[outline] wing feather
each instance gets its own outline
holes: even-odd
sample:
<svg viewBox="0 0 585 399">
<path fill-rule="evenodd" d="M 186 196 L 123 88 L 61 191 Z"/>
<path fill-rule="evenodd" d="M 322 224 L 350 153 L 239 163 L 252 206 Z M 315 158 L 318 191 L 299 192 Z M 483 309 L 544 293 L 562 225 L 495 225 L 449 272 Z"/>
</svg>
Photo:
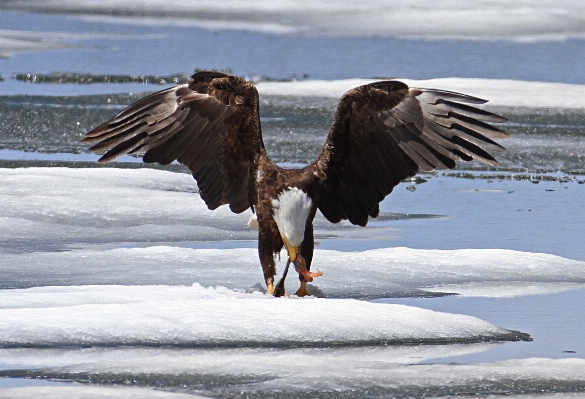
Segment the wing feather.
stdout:
<svg viewBox="0 0 585 399">
<path fill-rule="evenodd" d="M 99 159 L 101 163 L 112 161 L 121 155 L 144 152 L 143 161 L 165 164 L 177 161 L 187 166 L 197 181 L 201 196 L 211 210 L 223 204 L 229 204 L 232 211 L 239 213 L 254 205 L 256 198 L 255 186 L 250 183 L 250 177 L 256 172 L 258 159 L 265 151 L 262 141 L 259 117 L 257 90 L 253 85 L 237 77 L 215 72 L 198 72 L 189 83 L 169 88 L 145 97 L 121 112 L 109 121 L 86 134 L 82 141 L 95 143 L 89 150 L 107 152 Z"/>
<path fill-rule="evenodd" d="M 147 151 L 144 158 L 146 162 L 157 162 L 163 165 L 167 165 L 175 161 L 188 145 L 188 143 L 196 138 L 197 133 L 192 132 L 197 125 L 196 123 L 187 123 L 185 126 L 180 128 L 168 135 L 168 138 L 153 148 Z"/>
<path fill-rule="evenodd" d="M 507 122 L 507 119 L 503 117 L 481 109 L 458 103 L 447 100 L 438 100 L 437 102 L 428 108 L 428 112 L 435 115 L 442 116 L 461 115 L 481 121 L 500 123 Z"/>
<path fill-rule="evenodd" d="M 207 135 L 204 140 L 201 141 L 199 149 L 194 149 L 193 154 L 198 154 L 194 157 L 193 161 L 189 162 L 189 168 L 192 172 L 200 169 L 210 162 L 212 162 L 219 154 L 219 149 L 221 145 L 221 141 L 217 139 L 211 135 Z M 189 154 L 189 158 L 191 158 L 192 154 Z"/>
<path fill-rule="evenodd" d="M 466 104 L 482 104 L 487 102 L 479 98 L 442 90 L 410 88 L 403 83 L 395 81 L 384 81 L 358 87 L 349 91 L 341 98 L 325 145 L 318 158 L 312 165 L 317 171 L 316 175 L 323 176 L 323 187 L 318 205 L 324 216 L 330 221 L 335 223 L 347 218 L 352 224 L 365 225 L 370 217 L 378 216 L 380 202 L 403 179 L 414 176 L 420 170 L 451 169 L 460 161 L 477 160 L 489 165 L 497 165 L 497 160 L 487 151 L 502 152 L 504 148 L 488 137 L 505 138 L 508 134 L 488 123 L 504 123 L 506 118 Z"/>
<path fill-rule="evenodd" d="M 371 158 L 372 162 L 368 162 L 368 173 L 373 175 L 375 184 L 379 194 L 383 196 L 381 193 L 387 192 L 394 176 L 391 165 L 384 152 L 384 148 L 382 143 L 378 143 L 378 145 L 372 146 L 371 153 Z"/>
<path fill-rule="evenodd" d="M 202 198 L 212 211 L 221 205 L 221 184 L 217 184 L 221 182 L 221 174 L 220 165 L 211 163 L 206 165 L 201 170 L 194 174 L 200 188 L 200 193 Z"/>
<path fill-rule="evenodd" d="M 416 125 L 407 124 L 403 126 L 410 131 L 417 139 L 417 140 L 411 142 L 411 145 L 433 165 L 435 165 L 437 169 L 448 169 L 452 168 L 456 165 L 453 160 L 449 155 L 448 151 L 443 151 L 445 149 L 431 140 L 426 140 L 426 136 L 423 132 L 424 125 L 420 126 Z"/>
</svg>

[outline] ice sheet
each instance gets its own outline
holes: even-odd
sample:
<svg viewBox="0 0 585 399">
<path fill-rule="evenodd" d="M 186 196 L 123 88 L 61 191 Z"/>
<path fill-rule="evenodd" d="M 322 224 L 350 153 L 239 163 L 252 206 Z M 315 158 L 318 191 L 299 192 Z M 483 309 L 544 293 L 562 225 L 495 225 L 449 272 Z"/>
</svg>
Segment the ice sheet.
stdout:
<svg viewBox="0 0 585 399">
<path fill-rule="evenodd" d="M 159 391 L 149 389 L 133 388 L 112 388 L 74 385 L 65 387 L 34 387 L 12 388 L 3 390 L 0 394 L 2 397 L 18 399 L 21 398 L 28 399 L 32 397 L 42 397 L 45 399 L 58 399 L 65 398 L 74 399 L 78 398 L 87 399 L 131 399 L 135 398 L 154 399 L 196 399 L 205 398 L 198 395 Z M 582 398 L 582 393 L 556 393 L 554 394 L 540 394 L 506 395 L 506 399 L 569 399 Z M 481 397 L 487 399 L 501 399 L 501 395 L 491 395 Z"/>
<path fill-rule="evenodd" d="M 533 82 L 499 79 L 444 78 L 439 79 L 419 80 L 403 79 L 397 76 L 396 80 L 400 80 L 413 87 L 441 89 L 459 92 L 488 100 L 488 106 L 551 108 L 585 108 L 585 85 L 541 82 Z M 348 79 L 346 80 L 326 81 L 315 80 L 291 82 L 265 82 L 257 84 L 260 95 L 293 96 L 307 96 L 339 98 L 349 89 L 376 81 L 364 79 Z"/>
<path fill-rule="evenodd" d="M 189 175 L 148 169 L 99 169 L 27 168 L 21 169 L 0 169 L 0 227 L 0 241 L 3 249 L 0 288 L 22 288 L 47 285 L 119 284 L 126 285 L 187 285 L 198 283 L 208 286 L 224 285 L 231 289 L 246 289 L 263 282 L 256 249 L 257 231 L 245 227 L 250 213 L 234 215 L 225 207 L 209 212 L 196 193 L 195 181 Z M 321 249 L 317 248 L 313 265 L 326 274 L 313 282 L 329 297 L 371 297 L 410 295 L 419 291 L 438 291 L 473 296 L 513 296 L 562 291 L 585 285 L 584 263 L 548 254 L 495 249 L 428 250 L 403 248 L 389 248 L 352 252 Z M 316 222 L 318 234 L 333 238 L 348 234 L 353 238 L 379 239 L 393 230 L 372 225 L 364 229 L 345 225 L 332 225 L 320 218 Z M 247 248 L 203 249 L 175 246 L 186 241 L 231 240 L 250 240 L 239 245 Z M 291 274 L 286 286 L 293 292 L 298 284 Z M 286 259 L 281 259 L 277 268 L 280 273 Z"/>
<path fill-rule="evenodd" d="M 232 215 L 228 208 L 223 207 L 213 212 L 209 211 L 199 196 L 192 193 L 197 192 L 196 184 L 191 175 L 150 170 L 114 170 L 51 168 L 20 169 L 2 169 L 0 179 L 3 189 L 0 193 L 1 202 L 0 241 L 16 243 L 24 238 L 28 243 L 43 242 L 45 247 L 64 242 L 76 242 L 143 241 L 172 240 L 174 236 L 180 240 L 217 240 L 254 238 L 256 234 L 244 228 L 249 214 Z M 231 230 L 232 224 L 240 231 Z"/>
<path fill-rule="evenodd" d="M 37 346 L 41 347 L 99 345 L 108 346 L 131 345 L 229 346 L 350 345 L 382 343 L 430 343 L 528 339 L 527 335 L 500 328 L 471 316 L 441 313 L 408 306 L 381 304 L 353 300 L 306 298 L 278 298 L 258 292 L 243 293 L 221 288 L 204 288 L 196 284 L 190 287 L 148 286 L 108 286 L 40 287 L 21 290 L 0 290 L 0 342 L 2 346 Z"/>
<path fill-rule="evenodd" d="M 128 381 L 137 385 L 154 387 L 163 381 L 171 388 L 176 387 L 187 391 L 196 389 L 209 396 L 236 397 L 244 389 L 258 397 L 272 397 L 281 392 L 289 393 L 281 397 L 331 397 L 331 392 L 351 398 L 369 397 L 430 397 L 468 394 L 472 392 L 508 394 L 582 391 L 585 386 L 585 359 L 561 359 L 533 358 L 474 364 L 438 364 L 431 361 L 434 356 L 445 356 L 450 350 L 454 355 L 475 351 L 486 345 L 452 345 L 447 347 L 379 347 L 334 349 L 328 348 L 282 349 L 266 349 L 262 348 L 177 350 L 166 348 L 140 349 L 104 349 L 31 351 L 26 349 L 0 351 L 3 359 L 31 360 L 32 364 L 12 364 L 0 371 L 1 375 L 24 376 L 43 375 L 47 378 L 87 381 L 106 381 L 119 384 Z"/>
<path fill-rule="evenodd" d="M 384 248 L 373 250 L 349 252 L 318 249 L 315 254 L 313 266 L 326 274 L 312 283 L 322 291 L 319 295 L 331 297 L 379 298 L 385 296 L 415 296 L 430 292 L 455 293 L 467 296 L 508 297 L 558 292 L 585 287 L 585 263 L 552 255 L 493 249 L 429 250 L 402 248 Z M 162 246 L 144 248 L 96 249 L 76 250 L 65 252 L 14 254 L 3 255 L 3 288 L 30 287 L 41 285 L 116 284 L 132 285 L 137 284 L 185 284 L 200 283 L 206 286 L 222 285 L 234 289 L 248 289 L 263 282 L 256 248 L 218 249 L 198 249 Z M 285 283 L 289 291 L 294 292 L 299 284 L 292 273 Z M 276 270 L 281 273 L 285 259 L 281 259 Z"/>
<path fill-rule="evenodd" d="M 96 347 L 79 349 L 63 348 L 0 348 L 0 372 L 11 370 L 42 370 L 57 369 L 73 371 L 82 369 L 86 371 L 97 372 L 101 369 L 107 369 L 118 372 L 127 371 L 138 373 L 165 373 L 174 374 L 189 373 L 196 374 L 201 372 L 201 368 L 205 365 L 222 373 L 238 375 L 249 373 L 263 374 L 271 368 L 285 369 L 291 373 L 296 367 L 294 363 L 284 361 L 284 355 L 289 355 L 296 359 L 313 359 L 332 364 L 349 364 L 352 358 L 361 363 L 403 365 L 425 362 L 442 358 L 480 353 L 501 344 L 484 342 L 467 344 L 395 346 L 323 348 L 197 348 L 100 348 Z M 241 359 L 235 363 L 233 359 Z"/>
<path fill-rule="evenodd" d="M 362 36 L 366 35 L 462 38 L 513 38 L 517 40 L 560 40 L 570 37 L 581 37 L 584 32 L 581 17 L 585 10 L 581 2 L 567 0 L 561 1 L 542 1 L 537 8 L 524 1 L 476 1 L 472 3 L 460 0 L 446 2 L 422 1 L 415 5 L 398 1 L 373 1 L 369 2 L 331 1 L 308 2 L 300 0 L 294 1 L 199 1 L 195 3 L 184 0 L 166 1 L 118 0 L 101 2 L 68 0 L 13 2 L 9 8 L 28 10 L 107 14 L 110 20 L 116 20 L 110 14 L 124 14 L 123 22 L 130 16 L 135 21 L 139 20 L 136 16 L 144 17 L 144 24 L 161 24 L 161 17 L 177 17 L 194 20 L 202 25 L 208 24 L 214 27 L 256 30 L 265 30 L 272 28 L 275 33 L 289 32 L 346 36 Z"/>
</svg>

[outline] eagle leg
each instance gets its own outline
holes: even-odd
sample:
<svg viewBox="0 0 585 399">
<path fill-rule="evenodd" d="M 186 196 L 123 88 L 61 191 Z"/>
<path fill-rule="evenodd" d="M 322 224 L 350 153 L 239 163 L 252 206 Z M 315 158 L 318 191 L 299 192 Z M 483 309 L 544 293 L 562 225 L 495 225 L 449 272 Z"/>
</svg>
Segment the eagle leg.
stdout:
<svg viewBox="0 0 585 399">
<path fill-rule="evenodd" d="M 275 289 L 274 282 L 274 278 L 276 271 L 274 256 L 272 250 L 271 242 L 265 240 L 263 236 L 260 231 L 259 236 L 259 243 L 258 247 L 260 262 L 262 266 L 266 285 L 267 289 L 267 293 L 273 295 Z"/>
<path fill-rule="evenodd" d="M 301 281 L 301 285 L 296 294 L 298 296 L 305 296 L 309 294 L 306 287 L 307 282 L 312 282 L 314 278 L 322 276 L 324 272 L 317 270 L 317 272 L 310 272 L 306 264 L 305 258 L 300 255 L 299 254 L 294 263 L 295 269 L 298 273 Z"/>
<path fill-rule="evenodd" d="M 314 277 L 322 276 L 323 272 L 313 273 L 310 272 L 314 251 L 315 242 L 314 241 L 314 234 L 312 222 L 312 218 L 309 218 L 306 225 L 304 238 L 300 252 L 304 256 L 300 256 L 295 263 L 295 268 L 299 274 L 300 286 L 296 294 L 298 296 L 305 296 L 309 295 L 307 288 L 307 282 L 311 282 Z"/>
</svg>

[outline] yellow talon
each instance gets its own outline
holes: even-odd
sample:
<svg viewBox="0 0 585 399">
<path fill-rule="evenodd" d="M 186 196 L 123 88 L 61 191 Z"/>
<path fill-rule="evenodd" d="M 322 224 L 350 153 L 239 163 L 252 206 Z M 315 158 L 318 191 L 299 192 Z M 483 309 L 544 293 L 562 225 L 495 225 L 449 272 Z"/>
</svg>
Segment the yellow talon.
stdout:
<svg viewBox="0 0 585 399">
<path fill-rule="evenodd" d="M 273 295 L 275 290 L 275 288 L 273 284 L 271 282 L 269 285 L 268 283 L 267 290 L 267 294 Z"/>
<path fill-rule="evenodd" d="M 306 281 L 302 281 L 299 289 L 297 290 L 296 295 L 300 297 L 306 296 L 309 295 L 306 286 L 307 285 Z"/>
</svg>

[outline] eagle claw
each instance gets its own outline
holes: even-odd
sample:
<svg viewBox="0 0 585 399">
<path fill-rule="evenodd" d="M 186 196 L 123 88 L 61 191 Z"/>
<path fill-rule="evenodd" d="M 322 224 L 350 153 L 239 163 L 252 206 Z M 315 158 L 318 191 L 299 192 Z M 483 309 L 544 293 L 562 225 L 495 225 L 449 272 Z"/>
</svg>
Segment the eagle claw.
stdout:
<svg viewBox="0 0 585 399">
<path fill-rule="evenodd" d="M 304 280 L 308 282 L 312 282 L 314 278 L 322 276 L 324 273 L 319 270 L 316 271 L 318 272 L 310 272 L 307 268 L 305 259 L 301 256 L 299 255 L 295 261 L 294 260 L 295 269 L 299 274 L 303 276 Z"/>
</svg>

